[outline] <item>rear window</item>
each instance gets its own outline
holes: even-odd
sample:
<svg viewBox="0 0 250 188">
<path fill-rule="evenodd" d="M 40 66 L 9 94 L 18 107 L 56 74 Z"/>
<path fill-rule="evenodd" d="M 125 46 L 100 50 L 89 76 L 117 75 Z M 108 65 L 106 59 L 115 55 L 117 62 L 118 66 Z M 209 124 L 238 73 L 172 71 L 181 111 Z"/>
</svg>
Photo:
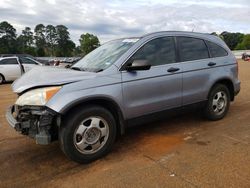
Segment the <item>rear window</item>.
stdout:
<svg viewBox="0 0 250 188">
<path fill-rule="evenodd" d="M 207 44 L 210 51 L 211 57 L 220 57 L 227 56 L 228 54 L 226 50 L 220 46 L 212 42 L 206 41 Z"/>
<path fill-rule="evenodd" d="M 0 65 L 13 65 L 18 64 L 17 60 L 14 58 L 7 58 L 9 59 L 4 59 L 0 61 Z"/>
<path fill-rule="evenodd" d="M 180 57 L 181 61 L 189 61 L 203 59 L 209 58 L 209 55 L 207 47 L 205 43 L 202 39 L 193 38 L 189 37 L 177 37 L 178 40 Z"/>
</svg>

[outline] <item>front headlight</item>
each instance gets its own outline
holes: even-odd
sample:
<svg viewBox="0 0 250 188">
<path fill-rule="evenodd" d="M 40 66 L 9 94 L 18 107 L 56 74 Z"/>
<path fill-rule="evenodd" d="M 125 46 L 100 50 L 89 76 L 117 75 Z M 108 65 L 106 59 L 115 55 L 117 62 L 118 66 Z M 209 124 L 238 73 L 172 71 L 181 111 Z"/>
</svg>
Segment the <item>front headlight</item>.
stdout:
<svg viewBox="0 0 250 188">
<path fill-rule="evenodd" d="M 35 89 L 27 92 L 20 96 L 17 100 L 15 104 L 20 106 L 29 105 L 37 105 L 41 106 L 46 104 L 52 96 L 56 94 L 61 88 L 61 86 L 56 86 L 58 87 L 50 87 Z"/>
</svg>

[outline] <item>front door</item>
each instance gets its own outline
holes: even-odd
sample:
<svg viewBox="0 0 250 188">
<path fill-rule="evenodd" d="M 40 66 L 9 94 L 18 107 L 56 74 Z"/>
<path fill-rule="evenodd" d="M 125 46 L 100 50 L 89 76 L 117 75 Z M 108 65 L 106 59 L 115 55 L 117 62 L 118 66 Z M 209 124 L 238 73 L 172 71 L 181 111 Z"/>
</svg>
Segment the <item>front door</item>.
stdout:
<svg viewBox="0 0 250 188">
<path fill-rule="evenodd" d="M 176 63 L 176 54 L 175 41 L 173 37 L 163 37 L 155 39 L 148 42 L 142 47 L 130 58 L 126 64 L 130 64 L 135 60 L 146 60 L 151 64 L 151 68 L 149 70 L 137 71 L 130 71 L 122 70 L 122 79 L 123 95 L 125 111 L 125 115 L 127 119 L 149 114 L 160 111 L 172 108 L 181 106 L 182 94 L 182 68 L 180 63 Z"/>
<path fill-rule="evenodd" d="M 19 59 L 24 68 L 25 73 L 26 72 L 39 65 L 38 64 L 38 63 L 26 57 L 23 57 L 19 58 Z"/>
</svg>

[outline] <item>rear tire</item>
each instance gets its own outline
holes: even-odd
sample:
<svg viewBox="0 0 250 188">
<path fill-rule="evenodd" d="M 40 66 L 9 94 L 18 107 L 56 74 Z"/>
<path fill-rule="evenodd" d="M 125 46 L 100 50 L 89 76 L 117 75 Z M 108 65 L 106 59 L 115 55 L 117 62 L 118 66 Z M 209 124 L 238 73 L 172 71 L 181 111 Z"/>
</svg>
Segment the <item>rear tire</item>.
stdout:
<svg viewBox="0 0 250 188">
<path fill-rule="evenodd" d="M 228 89 L 225 85 L 220 84 L 216 84 L 212 89 L 208 97 L 208 100 L 205 109 L 205 115 L 207 119 L 215 121 L 218 120 L 222 119 L 227 113 L 229 109 L 230 105 L 230 93 Z"/>
<path fill-rule="evenodd" d="M 104 156 L 111 150 L 115 140 L 116 136 L 116 124 L 115 120 L 113 116 L 109 111 L 102 107 L 98 106 L 87 106 L 81 109 L 77 109 L 66 116 L 63 121 L 63 125 L 60 127 L 59 134 L 59 139 L 61 148 L 66 155 L 68 157 L 72 160 L 79 163 L 88 163 L 100 158 Z"/>
<path fill-rule="evenodd" d="M 1 73 L 0 75 L 0 84 L 3 84 L 5 80 L 3 75 Z"/>
</svg>

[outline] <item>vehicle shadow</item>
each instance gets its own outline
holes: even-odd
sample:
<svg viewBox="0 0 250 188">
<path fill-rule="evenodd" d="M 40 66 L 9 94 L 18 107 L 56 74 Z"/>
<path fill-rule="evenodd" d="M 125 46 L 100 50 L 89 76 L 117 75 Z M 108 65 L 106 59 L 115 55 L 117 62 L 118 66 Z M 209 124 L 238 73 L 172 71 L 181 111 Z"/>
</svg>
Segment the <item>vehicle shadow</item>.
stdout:
<svg viewBox="0 0 250 188">
<path fill-rule="evenodd" d="M 5 81 L 1 84 L 0 85 L 5 85 L 12 84 L 14 82 L 12 81 Z"/>
<path fill-rule="evenodd" d="M 194 131 L 194 129 L 198 129 L 202 126 L 202 122 L 207 121 L 203 117 L 201 112 L 196 110 L 186 113 L 178 113 L 169 117 L 164 118 L 159 121 L 155 121 L 131 127 L 126 130 L 126 134 L 119 139 L 116 145 L 114 150 L 120 153 L 129 152 L 132 150 L 136 151 L 140 151 L 140 147 L 144 147 L 144 145 L 155 145 L 155 147 L 159 147 L 159 143 L 164 145 L 162 147 L 168 148 L 167 147 L 171 148 L 171 139 L 176 140 L 176 143 L 181 143 L 185 134 L 191 131 Z M 161 139 L 162 140 L 170 141 L 170 145 L 167 143 L 162 143 Z"/>
</svg>

